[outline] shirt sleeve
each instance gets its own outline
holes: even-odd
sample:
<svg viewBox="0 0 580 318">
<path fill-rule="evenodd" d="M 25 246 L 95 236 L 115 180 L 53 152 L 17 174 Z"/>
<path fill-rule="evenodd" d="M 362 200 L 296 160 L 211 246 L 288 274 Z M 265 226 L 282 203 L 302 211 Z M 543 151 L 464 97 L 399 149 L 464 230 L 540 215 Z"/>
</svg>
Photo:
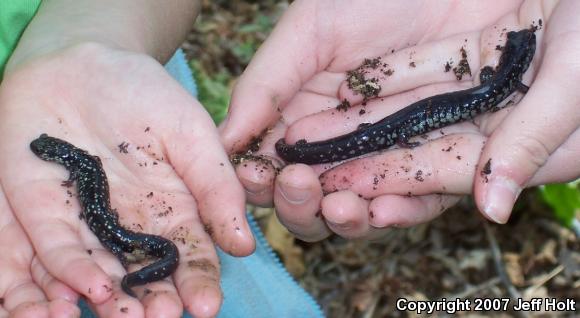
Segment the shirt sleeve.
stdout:
<svg viewBox="0 0 580 318">
<path fill-rule="evenodd" d="M 7 61 L 14 49 L 26 27 L 34 16 L 40 4 L 41 0 L 0 0 L 0 82 L 4 71 L 5 65 Z"/>
</svg>

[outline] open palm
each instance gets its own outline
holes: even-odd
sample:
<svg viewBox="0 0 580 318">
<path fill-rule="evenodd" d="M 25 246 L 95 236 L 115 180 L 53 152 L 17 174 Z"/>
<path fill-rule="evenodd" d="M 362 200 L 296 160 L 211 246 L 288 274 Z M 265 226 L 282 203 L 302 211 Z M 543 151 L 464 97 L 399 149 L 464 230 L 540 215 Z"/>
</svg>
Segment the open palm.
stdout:
<svg viewBox="0 0 580 318">
<path fill-rule="evenodd" d="M 170 77 L 159 64 L 149 57 L 115 50 L 91 44 L 84 44 L 22 65 L 6 76 L 0 92 L 0 152 L 4 154 L 0 160 L 0 177 L 9 202 L 31 240 L 40 260 L 51 274 L 90 300 L 99 314 L 107 317 L 122 316 L 180 316 L 183 306 L 194 315 L 203 317 L 215 315 L 221 302 L 219 283 L 219 264 L 211 237 L 228 253 L 245 256 L 253 250 L 253 241 L 244 217 L 244 195 L 219 141 L 217 133 L 210 118 L 200 105 Z M 28 149 L 28 144 L 42 132 L 65 140 L 100 157 L 109 180 L 112 207 L 118 212 L 121 225 L 136 231 L 160 235 L 173 240 L 180 250 L 180 264 L 172 278 L 136 288 L 142 302 L 121 292 L 119 284 L 126 271 L 115 257 L 101 246 L 98 240 L 79 217 L 79 206 L 74 188 L 67 189 L 59 185 L 68 177 L 66 170 L 58 165 L 41 161 Z M 137 269 L 130 265 L 129 272 Z"/>
</svg>

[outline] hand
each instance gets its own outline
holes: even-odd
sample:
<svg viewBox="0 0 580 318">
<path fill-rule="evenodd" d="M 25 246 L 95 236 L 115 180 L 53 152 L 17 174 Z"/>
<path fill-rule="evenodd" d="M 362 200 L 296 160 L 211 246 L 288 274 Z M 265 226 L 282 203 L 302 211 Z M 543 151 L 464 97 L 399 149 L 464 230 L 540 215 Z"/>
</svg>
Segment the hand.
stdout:
<svg viewBox="0 0 580 318">
<path fill-rule="evenodd" d="M 254 241 L 245 218 L 244 194 L 219 140 L 219 136 L 210 118 L 201 105 L 177 84 L 155 60 L 147 56 L 88 42 L 65 48 L 12 67 L 5 76 L 0 92 L 0 178 L 9 202 L 32 243 L 40 261 L 53 276 L 89 299 L 100 316 L 147 317 L 180 317 L 183 306 L 196 317 L 210 317 L 216 314 L 222 299 L 219 284 L 219 264 L 209 232 L 221 248 L 232 255 L 247 255 L 254 249 Z M 119 289 L 119 282 L 126 272 L 118 260 L 102 246 L 79 216 L 80 207 L 75 196 L 59 185 L 67 178 L 67 172 L 62 166 L 40 160 L 29 149 L 28 144 L 42 133 L 61 138 L 101 158 L 109 181 L 112 207 L 117 210 L 121 224 L 134 230 L 161 235 L 174 241 L 180 250 L 180 264 L 172 278 L 150 284 L 136 289 L 140 299 L 131 298 Z"/>
<path fill-rule="evenodd" d="M 491 171 L 489 175 L 475 173 L 474 192 L 476 202 L 480 210 L 491 219 L 499 223 L 506 223 L 511 213 L 514 203 L 523 188 L 541 184 L 572 181 L 580 177 L 580 115 L 578 108 L 580 104 L 580 58 L 577 53 L 580 49 L 580 22 L 577 18 L 580 13 L 580 2 L 567 0 L 559 3 L 547 22 L 544 43 L 545 52 L 532 87 L 518 106 L 512 112 L 499 122 L 494 123 L 497 127 L 488 139 L 478 163 L 478 167 L 483 167 L 489 162 Z"/>
<path fill-rule="evenodd" d="M 478 117 L 473 123 L 464 123 L 433 132 L 428 137 L 434 140 L 414 149 L 395 149 L 373 156 L 348 162 L 326 172 L 320 178 L 325 192 L 348 190 L 373 200 L 369 208 L 372 213 L 370 222 L 375 227 L 412 225 L 432 217 L 445 210 L 452 197 L 439 194 L 470 194 L 474 191 L 478 205 L 486 217 L 498 223 L 506 223 L 516 197 L 523 187 L 574 180 L 580 176 L 580 163 L 577 159 L 580 152 L 580 119 L 572 109 L 580 100 L 569 83 L 577 82 L 574 60 L 572 56 L 580 44 L 580 26 L 571 15 L 580 12 L 580 7 L 574 2 L 561 2 L 556 9 L 544 7 L 543 21 L 546 33 L 542 29 L 537 31 L 539 49 L 532 68 L 523 80 L 530 83 L 533 73 L 537 76 L 529 91 L 516 107 L 509 107 L 499 112 Z M 392 107 L 401 108 L 413 101 L 446 91 L 456 90 L 440 78 L 430 85 L 423 86 L 408 93 L 393 95 L 368 103 L 365 118 L 350 120 L 355 125 L 365 121 L 374 122 L 391 112 Z M 346 132 L 344 127 L 334 127 L 328 112 L 310 116 L 293 124 L 285 136 L 296 135 L 295 140 L 304 138 L 304 131 L 313 131 L 317 127 L 324 126 L 326 131 L 310 133 L 315 137 L 306 139 L 323 139 Z M 435 70 L 430 73 L 418 72 L 425 77 L 437 76 L 437 62 L 446 59 L 440 52 L 445 43 L 433 43 L 413 48 L 414 56 L 429 56 L 431 61 L 419 67 Z M 417 212 L 393 209 L 393 194 L 403 195 L 407 192 L 425 205 Z M 488 62 L 493 45 L 484 34 L 492 34 L 498 27 L 492 26 L 485 29 L 482 36 L 488 47 L 482 44 L 481 55 L 483 60 L 479 67 L 496 63 Z M 532 18 L 537 11 L 536 2 L 527 2 L 519 9 L 519 16 Z M 507 182 L 497 199 L 485 194 L 495 180 Z M 397 69 L 406 66 L 396 63 L 405 57 L 395 53 L 382 60 Z M 356 107 L 346 113 L 343 117 L 361 118 L 355 114 L 362 108 Z M 499 149 L 499 157 L 491 152 L 490 147 Z M 509 15 L 499 20 L 498 25 L 505 23 Z M 513 181 L 514 175 L 525 182 Z"/>
<path fill-rule="evenodd" d="M 297 1 L 286 13 L 240 79 L 233 93 L 230 114 L 221 128 L 223 141 L 230 152 L 240 151 L 252 137 L 258 135 L 266 128 L 276 123 L 269 134 L 264 139 L 259 154 L 273 158 L 274 163 L 278 162 L 273 143 L 284 136 L 289 144 L 303 138 L 311 141 L 326 138 L 354 130 L 362 122 L 376 120 L 420 98 L 439 92 L 473 86 L 473 77 L 466 75 L 458 82 L 452 72 L 443 72 L 445 63 L 451 58 L 457 63 L 461 57 L 458 48 L 465 47 L 473 71 L 480 67 L 480 40 L 484 45 L 490 59 L 497 58 L 494 48 L 500 38 L 497 32 L 481 33 L 484 29 L 503 17 L 502 26 L 530 25 L 532 21 L 518 21 L 516 13 L 520 5 L 519 1 L 498 1 L 491 5 L 478 2 L 459 2 L 452 6 L 447 3 L 424 1 L 391 2 L 377 1 L 361 5 L 356 3 L 338 5 L 332 1 Z M 318 240 L 334 232 L 347 237 L 370 237 L 381 233 L 376 229 L 391 225 L 410 225 L 430 220 L 459 199 L 456 195 L 442 196 L 431 194 L 411 198 L 404 196 L 410 192 L 407 177 L 395 187 L 399 193 L 380 195 L 387 192 L 383 189 L 372 196 L 372 201 L 360 199 L 355 191 L 340 191 L 324 197 L 318 175 L 328 167 L 297 165 L 288 166 L 276 178 L 274 169 L 265 170 L 260 163 L 245 162 L 237 168 L 238 175 L 245 188 L 250 201 L 259 204 L 275 203 L 281 221 L 300 238 L 307 240 Z M 394 73 L 380 77 L 380 97 L 391 96 L 387 99 L 379 98 L 367 105 L 367 113 L 360 115 L 360 105 L 345 113 L 337 111 L 334 107 L 347 98 L 352 105 L 361 104 L 362 97 L 351 93 L 344 80 L 346 71 L 357 68 L 365 58 L 371 58 L 382 55 L 381 61 L 394 69 Z M 401 94 L 419 86 L 426 86 L 422 90 Z M 535 14 L 532 20 L 542 16 Z M 414 68 L 409 65 L 415 60 Z M 366 186 L 373 187 L 373 181 Z"/>
<path fill-rule="evenodd" d="M 14 217 L 3 192 L 0 187 L 0 251 L 0 267 L 2 271 L 0 278 L 0 317 L 10 316 L 15 318 L 22 317 L 80 317 L 80 311 L 75 304 L 78 299 L 78 294 L 50 275 L 36 257 L 30 242 L 20 225 Z"/>
</svg>

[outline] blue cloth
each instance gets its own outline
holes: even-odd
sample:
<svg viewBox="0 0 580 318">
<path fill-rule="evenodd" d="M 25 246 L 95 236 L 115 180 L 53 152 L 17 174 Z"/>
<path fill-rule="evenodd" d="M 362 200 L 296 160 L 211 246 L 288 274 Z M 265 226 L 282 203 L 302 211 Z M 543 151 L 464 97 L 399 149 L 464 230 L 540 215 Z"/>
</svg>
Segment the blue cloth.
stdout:
<svg viewBox="0 0 580 318">
<path fill-rule="evenodd" d="M 185 55 L 181 49 L 179 49 L 170 60 L 166 63 L 165 67 L 168 72 L 175 79 L 192 95 L 197 98 L 198 94 L 197 87 L 190 68 L 189 67 L 185 58 Z"/>
<path fill-rule="evenodd" d="M 218 249 L 218 254 L 221 266 L 221 285 L 224 296 L 224 300 L 218 316 L 220 318 L 316 318 L 324 317 L 322 310 L 313 298 L 303 289 L 296 282 L 286 270 L 265 239 L 263 234 L 250 214 L 247 214 L 253 234 L 256 238 L 256 251 L 252 255 L 241 258 L 233 257 Z M 166 68 L 171 75 L 183 85 L 193 96 L 197 96 L 197 89 L 193 77 L 181 50 L 178 50 L 171 60 L 166 64 Z M 81 302 L 82 318 L 89 318 L 95 317 L 88 308 L 85 302 Z M 185 313 L 183 318 L 192 318 L 189 314 Z"/>
<path fill-rule="evenodd" d="M 250 256 L 242 258 L 236 258 L 217 250 L 221 261 L 222 275 L 221 286 L 224 293 L 224 302 L 218 317 L 224 318 L 235 317 L 242 317 L 313 318 L 324 317 L 321 308 L 307 292 L 301 288 L 286 270 L 267 242 L 253 218 L 248 214 L 249 222 L 257 243 L 255 253 Z"/>
</svg>

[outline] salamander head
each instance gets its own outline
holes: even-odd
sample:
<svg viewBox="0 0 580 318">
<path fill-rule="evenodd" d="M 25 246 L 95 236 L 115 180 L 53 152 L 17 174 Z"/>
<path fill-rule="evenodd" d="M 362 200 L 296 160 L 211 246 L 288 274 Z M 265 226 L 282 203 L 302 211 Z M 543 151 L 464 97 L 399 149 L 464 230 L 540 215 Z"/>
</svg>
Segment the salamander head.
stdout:
<svg viewBox="0 0 580 318">
<path fill-rule="evenodd" d="M 536 44 L 536 40 L 535 29 L 529 28 L 531 29 L 523 29 L 519 31 L 512 31 L 508 32 L 507 37 L 506 48 L 504 48 L 510 52 L 506 55 L 510 55 L 512 51 L 513 52 L 521 52 L 521 54 L 525 54 L 524 61 L 523 63 L 529 63 L 533 57 L 533 55 L 535 52 Z"/>
<path fill-rule="evenodd" d="M 507 33 L 507 40 L 497 68 L 497 73 L 501 74 L 514 85 L 520 81 L 521 81 L 522 76 L 527 70 L 534 56 L 536 47 L 536 37 L 533 29 L 525 29 L 518 31 L 512 31 Z"/>
<path fill-rule="evenodd" d="M 34 154 L 36 154 L 40 158 L 47 161 L 54 161 L 66 165 L 70 158 L 74 153 L 75 147 L 67 142 L 64 141 L 57 138 L 51 137 L 46 134 L 41 134 L 37 139 L 33 140 L 30 144 L 30 148 Z"/>
<path fill-rule="evenodd" d="M 535 34 L 533 29 L 523 29 L 519 31 L 511 31 L 507 33 L 507 37 L 508 41 L 512 41 L 514 44 L 519 45 L 523 44 L 528 45 L 532 42 L 535 42 Z"/>
</svg>

